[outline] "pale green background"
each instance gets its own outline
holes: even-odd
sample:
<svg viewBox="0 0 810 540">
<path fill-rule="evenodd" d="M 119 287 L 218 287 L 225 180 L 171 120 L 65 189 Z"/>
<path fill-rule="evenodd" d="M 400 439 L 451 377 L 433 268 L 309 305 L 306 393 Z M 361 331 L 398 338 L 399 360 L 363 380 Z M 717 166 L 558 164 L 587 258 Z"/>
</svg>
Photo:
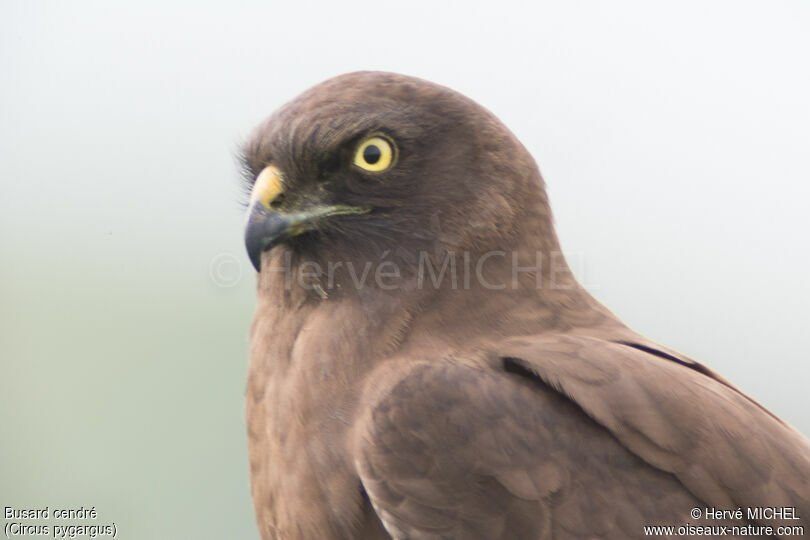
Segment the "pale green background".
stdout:
<svg viewBox="0 0 810 540">
<path fill-rule="evenodd" d="M 0 395 L 0 506 L 96 506 L 102 523 L 116 521 L 123 539 L 256 538 L 248 480 L 242 402 L 254 279 L 241 245 L 241 214 L 234 151 L 258 121 L 303 89 L 329 76 L 358 69 L 385 69 L 417 75 L 454 87 L 489 107 L 513 129 L 535 155 L 548 182 L 562 241 L 586 286 L 636 329 L 709 364 L 805 433 L 810 433 L 808 350 L 810 151 L 810 4 L 804 1 L 742 2 L 545 2 L 527 10 L 518 2 L 57 2 L 0 1 Z"/>
</svg>

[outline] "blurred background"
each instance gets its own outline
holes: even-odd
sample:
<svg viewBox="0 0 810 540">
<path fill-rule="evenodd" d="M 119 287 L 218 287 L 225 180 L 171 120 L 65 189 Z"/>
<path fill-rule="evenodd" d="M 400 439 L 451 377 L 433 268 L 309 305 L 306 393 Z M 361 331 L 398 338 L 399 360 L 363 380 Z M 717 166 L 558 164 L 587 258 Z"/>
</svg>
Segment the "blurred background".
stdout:
<svg viewBox="0 0 810 540">
<path fill-rule="evenodd" d="M 803 432 L 810 435 L 809 361 L 810 191 L 810 4 L 804 1 L 618 2 L 480 2 L 74 2 L 3 0 L 0 13 L 0 506 L 67 508 L 95 506 L 100 524 L 115 522 L 122 539 L 257 538 L 250 498 L 243 407 L 248 329 L 252 315 L 255 277 L 242 247 L 242 217 L 235 151 L 262 118 L 306 88 L 336 74 L 366 68 L 402 72 L 447 85 L 486 105 L 511 127 L 535 156 L 547 182 L 563 246 L 583 283 L 632 327 L 711 366 Z"/>
</svg>

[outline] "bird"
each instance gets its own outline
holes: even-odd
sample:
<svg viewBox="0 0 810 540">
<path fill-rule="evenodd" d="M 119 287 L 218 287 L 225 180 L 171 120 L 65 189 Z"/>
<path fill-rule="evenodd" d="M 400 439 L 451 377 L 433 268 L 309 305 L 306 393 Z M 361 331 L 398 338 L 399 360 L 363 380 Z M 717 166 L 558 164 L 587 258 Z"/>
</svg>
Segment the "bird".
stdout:
<svg viewBox="0 0 810 540">
<path fill-rule="evenodd" d="M 251 491 L 258 526 L 263 539 L 455 539 L 638 538 L 655 534 L 766 537 L 794 535 L 810 526 L 810 444 L 804 436 L 707 366 L 636 333 L 578 283 L 561 252 L 543 178 L 530 152 L 492 112 L 453 89 L 418 78 L 389 72 L 363 71 L 335 76 L 303 92 L 261 122 L 241 149 L 247 199 L 244 241 L 257 274 L 256 305 L 251 329 L 245 400 Z"/>
</svg>

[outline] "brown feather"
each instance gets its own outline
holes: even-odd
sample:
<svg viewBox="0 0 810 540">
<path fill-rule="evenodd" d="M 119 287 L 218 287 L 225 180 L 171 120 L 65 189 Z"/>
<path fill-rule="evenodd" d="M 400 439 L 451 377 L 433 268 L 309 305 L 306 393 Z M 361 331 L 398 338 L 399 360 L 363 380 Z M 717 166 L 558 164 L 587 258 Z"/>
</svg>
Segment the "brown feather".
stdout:
<svg viewBox="0 0 810 540">
<path fill-rule="evenodd" d="M 710 369 L 633 332 L 577 284 L 560 253 L 543 181 L 530 154 L 489 111 L 451 90 L 419 79 L 386 73 L 363 72 L 339 76 L 314 87 L 280 109 L 261 125 L 244 151 L 244 164 L 254 178 L 270 162 L 285 173 L 285 205 L 292 209 L 315 202 L 370 206 L 369 214 L 334 216 L 263 254 L 253 326 L 246 400 L 253 501 L 262 538 L 309 539 L 460 538 L 464 539 L 631 538 L 644 536 L 643 525 L 747 525 L 748 519 L 693 520 L 691 508 L 796 507 L 797 520 L 769 520 L 768 525 L 810 526 L 810 446 L 806 439 Z M 399 145 L 399 158 L 393 169 L 372 177 L 351 166 L 352 151 L 364 135 L 382 131 Z M 422 272 L 428 262 L 436 269 L 452 259 L 456 271 L 437 284 Z M 386 261 L 400 271 L 392 286 L 367 276 Z M 477 273 L 462 272 L 467 261 L 488 263 Z M 514 271 L 537 264 L 539 271 Z"/>
</svg>

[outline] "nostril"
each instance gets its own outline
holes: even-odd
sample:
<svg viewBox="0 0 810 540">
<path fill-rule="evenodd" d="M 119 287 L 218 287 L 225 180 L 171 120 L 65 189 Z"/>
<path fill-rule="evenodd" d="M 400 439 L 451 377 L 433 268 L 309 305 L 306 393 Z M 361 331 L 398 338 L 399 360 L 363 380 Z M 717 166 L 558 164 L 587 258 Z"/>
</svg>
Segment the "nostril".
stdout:
<svg viewBox="0 0 810 540">
<path fill-rule="evenodd" d="M 285 197 L 284 193 L 281 193 L 275 197 L 270 203 L 270 208 L 275 209 L 279 208 L 282 204 L 284 201 Z"/>
</svg>

